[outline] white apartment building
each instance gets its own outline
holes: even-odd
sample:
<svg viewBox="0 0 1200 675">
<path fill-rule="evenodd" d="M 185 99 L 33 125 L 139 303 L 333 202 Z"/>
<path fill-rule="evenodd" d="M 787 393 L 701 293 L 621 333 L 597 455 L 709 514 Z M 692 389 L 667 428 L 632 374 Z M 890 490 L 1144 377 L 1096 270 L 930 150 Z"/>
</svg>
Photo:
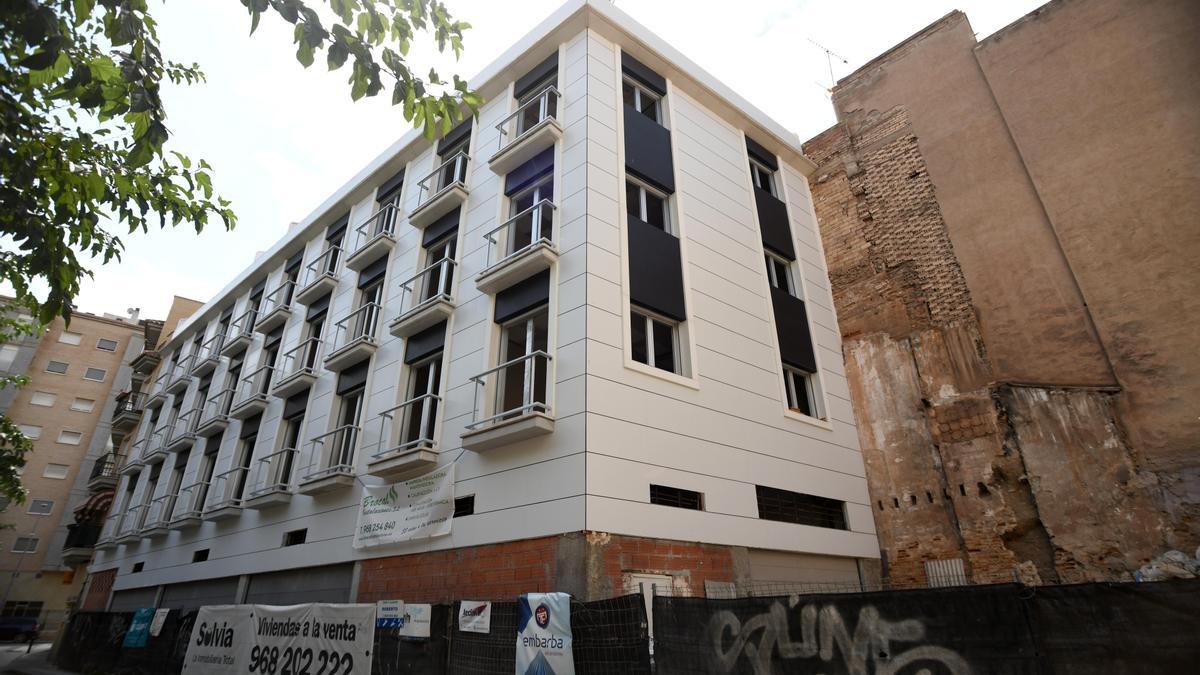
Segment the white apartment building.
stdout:
<svg viewBox="0 0 1200 675">
<path fill-rule="evenodd" d="M 84 606 L 120 609 L 239 602 L 429 600 L 562 590 L 584 597 L 610 596 L 641 580 L 683 588 L 765 581 L 855 583 L 879 556 L 824 260 L 797 138 L 610 3 L 571 0 L 471 82 L 488 99 L 478 115 L 432 143 L 414 131 L 397 141 L 174 331 L 162 354 L 93 564 Z M 352 547 L 362 487 L 407 478 L 453 462 L 456 515 L 449 535 L 375 548 Z"/>
</svg>

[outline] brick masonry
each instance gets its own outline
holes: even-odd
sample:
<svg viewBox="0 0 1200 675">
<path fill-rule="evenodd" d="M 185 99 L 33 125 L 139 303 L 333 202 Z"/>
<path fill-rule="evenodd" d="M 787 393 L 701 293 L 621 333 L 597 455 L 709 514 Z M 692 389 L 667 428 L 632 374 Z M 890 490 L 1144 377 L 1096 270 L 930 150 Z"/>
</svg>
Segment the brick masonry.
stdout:
<svg viewBox="0 0 1200 675">
<path fill-rule="evenodd" d="M 88 585 L 84 596 L 79 608 L 84 611 L 102 611 L 106 609 L 117 574 L 117 568 L 89 574 Z"/>
</svg>

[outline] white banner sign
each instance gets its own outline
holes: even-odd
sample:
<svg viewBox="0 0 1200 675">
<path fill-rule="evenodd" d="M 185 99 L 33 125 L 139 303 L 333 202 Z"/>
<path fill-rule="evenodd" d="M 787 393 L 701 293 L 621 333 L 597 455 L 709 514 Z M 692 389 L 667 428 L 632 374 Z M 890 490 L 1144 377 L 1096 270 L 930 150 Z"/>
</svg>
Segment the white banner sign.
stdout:
<svg viewBox="0 0 1200 675">
<path fill-rule="evenodd" d="M 571 628 L 570 623 L 570 596 L 565 593 L 529 593 L 518 597 L 518 612 L 515 675 L 574 675 Z"/>
<path fill-rule="evenodd" d="M 449 464 L 422 476 L 390 485 L 364 488 L 353 545 L 357 548 L 385 545 L 414 539 L 446 535 L 450 533 L 454 506 L 454 464 Z"/>
<path fill-rule="evenodd" d="M 463 632 L 490 633 L 490 622 L 491 602 L 462 600 L 460 604 L 459 615 L 459 630 Z"/>
<path fill-rule="evenodd" d="M 431 624 L 432 604 L 425 604 L 405 603 L 403 622 L 398 633 L 401 637 L 418 638 L 429 638 L 431 634 Z"/>
<path fill-rule="evenodd" d="M 162 628 L 171 610 L 169 609 L 159 609 L 155 611 L 149 630 L 151 636 L 156 637 L 160 634 Z"/>
<path fill-rule="evenodd" d="M 370 674 L 374 636 L 375 604 L 305 604 L 289 606 L 235 605 L 202 607 L 195 621 L 184 662 L 183 672 L 192 675 L 250 675 L 273 675 L 285 673 L 335 673 L 339 675 Z"/>
</svg>

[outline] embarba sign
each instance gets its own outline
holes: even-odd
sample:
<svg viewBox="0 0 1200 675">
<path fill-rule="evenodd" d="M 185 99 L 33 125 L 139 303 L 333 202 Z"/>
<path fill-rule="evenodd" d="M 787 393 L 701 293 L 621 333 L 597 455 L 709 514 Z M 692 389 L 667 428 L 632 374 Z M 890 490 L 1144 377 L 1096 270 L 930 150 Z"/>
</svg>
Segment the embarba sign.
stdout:
<svg viewBox="0 0 1200 675">
<path fill-rule="evenodd" d="M 183 672 L 192 675 L 222 674 L 271 675 L 349 675 L 370 673 L 375 623 L 375 604 L 322 604 L 314 603 L 294 606 L 237 605 L 202 607 L 195 621 L 184 662 Z"/>
</svg>

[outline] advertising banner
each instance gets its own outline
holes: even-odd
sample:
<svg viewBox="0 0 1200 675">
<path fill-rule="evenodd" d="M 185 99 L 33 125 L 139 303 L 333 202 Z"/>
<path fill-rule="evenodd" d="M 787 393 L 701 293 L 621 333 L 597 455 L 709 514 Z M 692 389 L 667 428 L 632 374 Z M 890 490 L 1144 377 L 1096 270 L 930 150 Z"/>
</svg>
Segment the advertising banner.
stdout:
<svg viewBox="0 0 1200 675">
<path fill-rule="evenodd" d="M 432 604 L 405 603 L 403 622 L 399 633 L 400 637 L 413 638 L 430 638 L 431 632 Z"/>
<path fill-rule="evenodd" d="M 404 622 L 405 603 L 401 600 L 381 600 L 377 601 L 376 622 L 376 628 L 400 628 Z"/>
<path fill-rule="evenodd" d="M 135 612 L 128 628 L 125 634 L 122 646 L 125 648 L 141 648 L 145 647 L 148 639 L 150 626 L 155 614 L 155 608 L 139 608 Z"/>
<path fill-rule="evenodd" d="M 356 531 L 353 544 L 355 549 L 396 543 L 414 539 L 446 535 L 450 533 L 454 506 L 454 464 L 449 464 L 416 478 L 394 484 L 364 488 L 358 514 Z"/>
<path fill-rule="evenodd" d="M 232 675 L 302 673 L 370 674 L 374 636 L 375 604 L 314 604 L 288 606 L 234 605 L 202 607 L 195 621 L 184 662 L 183 672 L 191 675 L 224 674 Z"/>
<path fill-rule="evenodd" d="M 517 604 L 516 675 L 574 675 L 574 667 L 570 618 L 570 596 L 565 593 L 531 593 L 520 596 Z"/>
<path fill-rule="evenodd" d="M 150 625 L 149 632 L 152 637 L 158 637 L 165 622 L 171 610 L 169 609 L 159 609 L 154 612 L 152 621 Z"/>
<path fill-rule="evenodd" d="M 491 602 L 474 601 L 462 600 L 459 606 L 459 631 L 489 634 L 490 628 Z"/>
</svg>

